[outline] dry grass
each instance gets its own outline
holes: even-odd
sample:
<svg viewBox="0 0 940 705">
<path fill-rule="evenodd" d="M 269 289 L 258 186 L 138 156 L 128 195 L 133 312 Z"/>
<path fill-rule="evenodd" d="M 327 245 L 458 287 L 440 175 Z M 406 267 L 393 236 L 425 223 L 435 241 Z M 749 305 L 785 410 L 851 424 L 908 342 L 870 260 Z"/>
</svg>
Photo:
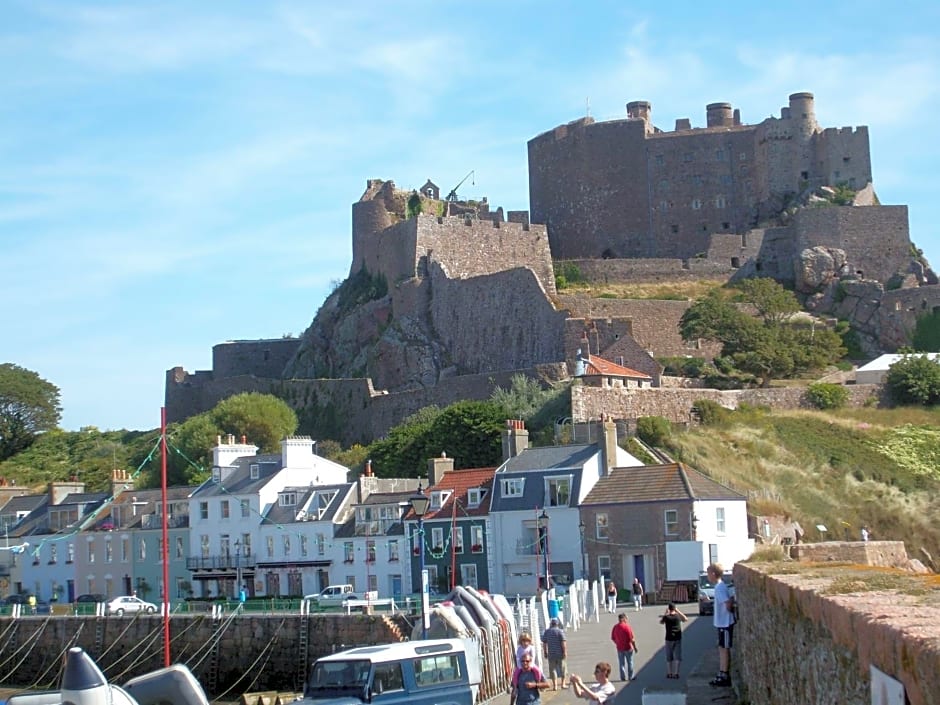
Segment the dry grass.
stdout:
<svg viewBox="0 0 940 705">
<path fill-rule="evenodd" d="M 699 280 L 684 282 L 644 283 L 626 283 L 606 284 L 584 283 L 570 284 L 562 293 L 583 294 L 596 298 L 685 300 L 692 301 L 703 297 L 711 290 L 722 287 L 724 282 L 720 280 Z"/>
</svg>

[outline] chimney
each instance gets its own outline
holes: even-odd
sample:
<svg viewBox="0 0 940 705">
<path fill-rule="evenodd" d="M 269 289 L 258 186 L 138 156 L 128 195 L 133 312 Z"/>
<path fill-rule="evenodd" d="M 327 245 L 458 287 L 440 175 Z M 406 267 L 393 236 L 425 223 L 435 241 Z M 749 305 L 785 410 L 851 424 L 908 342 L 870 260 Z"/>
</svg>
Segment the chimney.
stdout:
<svg viewBox="0 0 940 705">
<path fill-rule="evenodd" d="M 117 468 L 112 470 L 111 487 L 111 497 L 116 497 L 124 491 L 134 489 L 134 482 L 126 470 Z"/>
<path fill-rule="evenodd" d="M 365 477 L 372 477 L 373 475 L 372 466 L 372 462 L 370 458 L 365 461 L 364 473 L 363 473 Z"/>
<path fill-rule="evenodd" d="M 617 431 L 616 424 L 606 415 L 602 415 L 601 421 L 602 431 L 602 457 L 603 467 L 602 469 L 604 476 L 609 475 L 617 460 Z"/>
<path fill-rule="evenodd" d="M 523 451 L 528 448 L 529 442 L 529 436 L 528 432 L 525 428 L 524 421 L 510 419 L 506 421 L 506 426 L 502 436 L 502 454 L 504 462 L 518 455 Z"/>
<path fill-rule="evenodd" d="M 445 452 L 442 452 L 440 457 L 436 458 L 432 458 L 428 460 L 428 486 L 430 487 L 439 483 L 444 473 L 454 470 L 454 459 L 448 458 Z"/>
</svg>

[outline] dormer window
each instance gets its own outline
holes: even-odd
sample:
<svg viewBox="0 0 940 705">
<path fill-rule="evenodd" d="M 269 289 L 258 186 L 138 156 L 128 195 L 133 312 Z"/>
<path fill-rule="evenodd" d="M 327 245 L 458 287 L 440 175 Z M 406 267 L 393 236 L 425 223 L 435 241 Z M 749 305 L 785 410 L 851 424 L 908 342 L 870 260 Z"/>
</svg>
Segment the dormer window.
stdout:
<svg viewBox="0 0 940 705">
<path fill-rule="evenodd" d="M 478 507 L 483 502 L 486 492 L 485 488 L 469 488 L 467 494 L 467 498 L 468 506 L 473 507 Z"/>
<path fill-rule="evenodd" d="M 450 490 L 443 490 L 441 491 L 432 491 L 431 494 L 430 509 L 440 509 L 445 504 L 452 493 Z"/>
<path fill-rule="evenodd" d="M 260 465 L 256 463 L 252 463 L 254 464 L 250 464 L 250 479 L 258 479 L 260 475 Z"/>
<path fill-rule="evenodd" d="M 213 482 L 218 483 L 220 482 L 220 467 L 214 465 L 211 472 L 211 478 Z"/>
<path fill-rule="evenodd" d="M 296 506 L 297 502 L 297 493 L 292 491 L 290 492 L 284 492 L 279 494 L 279 506 L 285 507 L 289 507 Z"/>
<path fill-rule="evenodd" d="M 520 497 L 523 495 L 524 487 L 524 478 L 509 478 L 501 480 L 501 493 L 502 497 L 507 498 Z"/>
<path fill-rule="evenodd" d="M 545 505 L 554 507 L 561 506 L 569 506 L 571 483 L 571 477 L 563 477 L 559 478 L 546 478 L 546 498 Z"/>
</svg>

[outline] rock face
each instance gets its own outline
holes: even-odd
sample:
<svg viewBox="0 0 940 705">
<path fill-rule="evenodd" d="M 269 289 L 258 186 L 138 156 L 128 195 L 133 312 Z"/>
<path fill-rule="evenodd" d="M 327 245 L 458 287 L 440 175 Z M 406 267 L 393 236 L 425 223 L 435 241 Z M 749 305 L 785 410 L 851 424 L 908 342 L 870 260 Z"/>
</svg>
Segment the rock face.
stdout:
<svg viewBox="0 0 940 705">
<path fill-rule="evenodd" d="M 802 250 L 795 268 L 796 277 L 795 286 L 798 292 L 811 294 L 837 280 L 848 271 L 847 258 L 845 252 L 841 249 L 818 246 Z"/>
</svg>

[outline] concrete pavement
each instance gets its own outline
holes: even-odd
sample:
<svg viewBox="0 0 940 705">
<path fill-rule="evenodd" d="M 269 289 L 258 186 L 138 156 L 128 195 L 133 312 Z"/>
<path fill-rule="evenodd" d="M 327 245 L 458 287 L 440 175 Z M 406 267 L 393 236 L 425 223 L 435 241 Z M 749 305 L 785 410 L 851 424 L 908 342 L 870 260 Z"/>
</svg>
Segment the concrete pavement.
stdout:
<svg viewBox="0 0 940 705">
<path fill-rule="evenodd" d="M 602 611 L 598 622 L 584 622 L 578 630 L 566 628 L 569 673 L 576 673 L 588 682 L 593 681 L 594 666 L 599 661 L 606 661 L 612 665 L 611 680 L 617 688 L 616 705 L 641 705 L 643 690 L 687 692 L 687 705 L 734 703 L 732 689 L 716 689 L 707 684 L 717 671 L 717 654 L 711 616 L 698 617 L 696 603 L 679 604 L 679 608 L 689 619 L 683 626 L 683 659 L 679 680 L 665 679 L 664 627 L 659 624 L 659 618 L 665 611 L 665 605 L 647 605 L 637 613 L 631 604 L 620 604 L 617 611 L 625 613 L 635 633 L 638 651 L 635 657 L 635 680 L 630 684 L 619 681 L 616 651 L 610 637 L 611 630 L 617 620 L 616 615 Z M 556 691 L 544 691 L 542 697 L 543 705 L 575 705 L 580 702 L 569 688 Z"/>
</svg>

